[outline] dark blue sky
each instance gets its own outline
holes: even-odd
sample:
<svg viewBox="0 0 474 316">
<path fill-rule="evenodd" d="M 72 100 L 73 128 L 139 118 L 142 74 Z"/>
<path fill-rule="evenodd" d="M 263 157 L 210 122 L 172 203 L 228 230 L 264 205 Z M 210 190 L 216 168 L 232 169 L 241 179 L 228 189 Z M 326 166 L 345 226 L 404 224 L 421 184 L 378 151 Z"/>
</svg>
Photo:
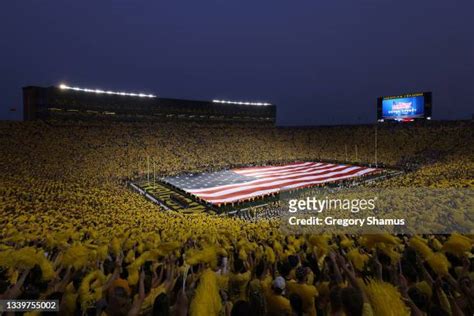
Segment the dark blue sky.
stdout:
<svg viewBox="0 0 474 316">
<path fill-rule="evenodd" d="M 62 82 L 83 87 L 155 93 L 164 97 L 207 99 L 216 98 L 269 101 L 278 104 L 278 124 L 322 124 L 372 122 L 376 119 L 376 96 L 426 90 L 433 91 L 433 115 L 435 119 L 470 118 L 474 110 L 474 0 L 329 0 L 325 1 L 257 0 L 181 0 L 125 1 L 97 0 L 91 1 L 13 0 L 0 3 L 0 119 L 21 117 L 21 87 L 25 85 L 54 85 Z M 17 112 L 8 111 L 17 106 Z"/>
</svg>

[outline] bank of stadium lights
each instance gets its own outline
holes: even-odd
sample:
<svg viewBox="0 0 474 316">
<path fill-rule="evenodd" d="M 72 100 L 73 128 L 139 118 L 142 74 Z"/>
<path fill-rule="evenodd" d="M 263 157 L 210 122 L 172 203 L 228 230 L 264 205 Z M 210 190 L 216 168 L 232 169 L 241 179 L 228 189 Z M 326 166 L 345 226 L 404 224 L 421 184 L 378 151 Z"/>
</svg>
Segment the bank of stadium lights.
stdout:
<svg viewBox="0 0 474 316">
<path fill-rule="evenodd" d="M 64 84 L 59 84 L 59 88 L 63 90 L 69 90 L 85 92 L 91 93 L 102 94 L 112 95 L 129 96 L 147 98 L 156 98 L 157 96 L 152 94 L 134 93 L 122 92 L 118 92 L 106 90 L 97 89 L 93 89 L 74 87 L 68 86 Z"/>
<path fill-rule="evenodd" d="M 237 101 L 219 100 L 213 100 L 212 102 L 214 103 L 229 104 L 245 105 L 260 106 L 267 106 L 271 105 L 270 103 L 260 102 L 245 102 Z"/>
</svg>

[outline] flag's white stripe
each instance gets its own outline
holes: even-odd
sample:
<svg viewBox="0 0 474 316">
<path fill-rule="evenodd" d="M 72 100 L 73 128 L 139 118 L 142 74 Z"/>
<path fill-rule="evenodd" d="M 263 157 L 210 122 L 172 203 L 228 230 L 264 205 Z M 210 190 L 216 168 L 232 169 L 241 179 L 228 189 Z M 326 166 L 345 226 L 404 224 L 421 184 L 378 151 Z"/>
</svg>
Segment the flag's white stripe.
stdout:
<svg viewBox="0 0 474 316">
<path fill-rule="evenodd" d="M 245 172 L 241 170 L 231 170 L 239 174 L 247 176 L 262 175 L 274 173 L 285 172 L 289 171 L 302 169 L 304 168 L 313 167 L 317 165 L 320 165 L 322 163 L 310 163 L 310 164 L 294 166 L 286 166 L 285 168 L 281 168 L 276 170 L 263 170 L 245 171 Z"/>
<path fill-rule="evenodd" d="M 299 173 L 310 172 L 316 170 L 324 170 L 336 167 L 346 166 L 345 165 L 325 164 L 323 165 L 313 166 L 309 167 L 301 168 L 297 170 L 288 171 L 271 173 L 267 174 L 259 175 L 253 175 L 253 177 L 256 177 L 260 179 L 266 179 L 271 178 L 275 176 L 281 176 L 295 174 Z"/>
<path fill-rule="evenodd" d="M 300 187 L 314 184 L 318 184 L 327 182 L 340 180 L 363 175 L 367 173 L 372 172 L 377 169 L 372 169 L 368 168 L 370 169 L 365 169 L 353 174 L 344 176 L 338 176 L 331 178 L 323 180 L 319 180 L 303 182 L 291 185 L 286 187 L 274 188 L 272 189 L 255 191 L 251 193 L 238 196 L 235 196 L 224 199 L 203 199 L 212 204 L 224 203 L 237 202 L 235 201 L 245 200 L 250 198 L 259 196 L 278 192 L 282 189 L 292 189 Z"/>
<path fill-rule="evenodd" d="M 316 162 L 300 162 L 296 163 L 290 164 L 275 166 L 268 166 L 250 167 L 231 169 L 235 172 L 251 172 L 265 170 L 276 170 L 289 167 L 290 166 L 302 166 L 314 164 Z"/>
<path fill-rule="evenodd" d="M 318 167 L 323 167 L 332 165 L 334 164 L 325 164 L 317 163 L 319 164 L 310 165 L 296 168 L 288 169 L 284 169 L 276 171 L 272 171 L 268 172 L 267 171 L 263 172 L 257 172 L 253 173 L 245 174 L 245 176 L 250 176 L 262 178 L 274 175 L 285 174 L 293 173 L 302 171 L 307 170 Z"/>
<path fill-rule="evenodd" d="M 324 172 L 346 167 L 350 167 L 343 165 L 332 165 L 332 167 L 325 166 L 323 167 L 316 167 L 312 168 L 312 172 L 309 168 L 308 171 L 295 173 L 286 173 L 280 176 L 275 176 L 267 178 L 261 178 L 254 180 L 246 182 L 237 183 L 224 185 L 202 189 L 190 189 L 184 188 L 183 190 L 196 194 L 199 193 L 203 193 L 207 192 L 232 188 L 237 187 L 241 187 L 244 185 L 260 184 L 264 184 L 273 180 L 284 179 L 301 175 L 308 175 L 306 176 L 320 174 Z"/>
<path fill-rule="evenodd" d="M 350 172 L 361 168 L 362 167 L 350 167 L 321 175 L 303 176 L 299 178 L 295 179 L 287 179 L 272 181 L 266 184 L 262 184 L 244 185 L 238 187 L 219 191 L 220 192 L 205 194 L 196 194 L 202 198 L 212 198 L 247 190 L 253 189 L 259 187 L 268 187 L 280 185 L 284 185 L 286 183 L 290 183 L 296 181 L 308 181 L 325 178 L 329 178 L 333 176 L 342 175 L 346 174 Z"/>
<path fill-rule="evenodd" d="M 266 167 L 252 168 L 232 169 L 232 171 L 233 171 L 240 174 L 245 174 L 257 172 L 271 171 L 275 171 L 285 169 L 295 168 L 307 166 L 317 164 L 314 162 L 304 162 L 306 163 L 289 164 L 280 166 L 272 167 Z"/>
</svg>

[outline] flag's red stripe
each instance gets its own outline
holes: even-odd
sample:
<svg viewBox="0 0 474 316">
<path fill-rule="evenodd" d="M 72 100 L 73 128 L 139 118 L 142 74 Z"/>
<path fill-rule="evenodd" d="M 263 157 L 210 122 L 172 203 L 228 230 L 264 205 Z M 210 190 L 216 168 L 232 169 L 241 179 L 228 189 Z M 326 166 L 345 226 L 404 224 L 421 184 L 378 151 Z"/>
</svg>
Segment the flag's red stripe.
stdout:
<svg viewBox="0 0 474 316">
<path fill-rule="evenodd" d="M 315 164 L 304 166 L 300 166 L 292 168 L 289 168 L 273 171 L 256 172 L 248 173 L 242 174 L 244 173 L 238 173 L 246 176 L 261 177 L 266 177 L 279 174 L 283 174 L 294 173 L 300 171 L 318 167 L 322 167 L 327 166 L 332 164 L 322 164 L 318 163 L 320 164 Z"/>
<path fill-rule="evenodd" d="M 279 170 L 288 168 L 293 167 L 299 167 L 308 166 L 316 164 L 316 162 L 299 162 L 297 163 L 284 165 L 275 167 L 276 166 L 266 166 L 255 168 L 248 168 L 232 169 L 232 171 L 242 174 L 252 172 L 266 171 Z"/>
</svg>

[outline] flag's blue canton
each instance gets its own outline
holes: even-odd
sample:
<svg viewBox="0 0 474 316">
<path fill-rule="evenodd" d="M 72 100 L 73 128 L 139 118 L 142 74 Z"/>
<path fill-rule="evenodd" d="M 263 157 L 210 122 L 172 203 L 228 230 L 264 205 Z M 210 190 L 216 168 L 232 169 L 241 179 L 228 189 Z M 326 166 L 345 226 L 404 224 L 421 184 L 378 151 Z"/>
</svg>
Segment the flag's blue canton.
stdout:
<svg viewBox="0 0 474 316">
<path fill-rule="evenodd" d="M 190 190 L 210 188 L 230 184 L 234 184 L 243 183 L 259 179 L 258 178 L 249 176 L 241 175 L 232 171 L 228 170 L 223 171 L 206 173 L 190 174 L 183 174 L 178 176 L 172 177 L 168 177 L 164 178 L 164 181 L 173 185 L 181 189 L 186 189 Z"/>
</svg>

